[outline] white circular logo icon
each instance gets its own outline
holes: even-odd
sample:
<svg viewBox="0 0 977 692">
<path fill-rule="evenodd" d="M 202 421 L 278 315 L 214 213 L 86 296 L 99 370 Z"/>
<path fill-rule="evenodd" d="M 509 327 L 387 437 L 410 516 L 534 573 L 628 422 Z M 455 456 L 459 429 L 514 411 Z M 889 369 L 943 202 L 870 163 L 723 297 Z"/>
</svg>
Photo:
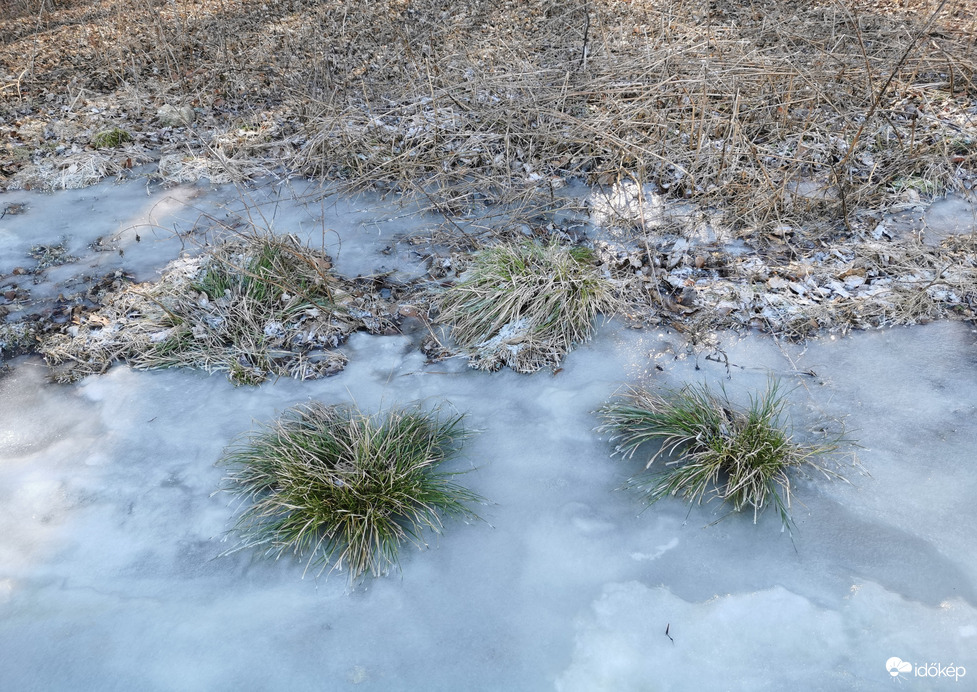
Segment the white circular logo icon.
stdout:
<svg viewBox="0 0 977 692">
<path fill-rule="evenodd" d="M 895 677 L 902 673 L 908 673 L 912 672 L 912 665 L 908 662 L 906 662 L 897 657 L 891 657 L 886 662 L 886 668 L 891 676 Z"/>
</svg>

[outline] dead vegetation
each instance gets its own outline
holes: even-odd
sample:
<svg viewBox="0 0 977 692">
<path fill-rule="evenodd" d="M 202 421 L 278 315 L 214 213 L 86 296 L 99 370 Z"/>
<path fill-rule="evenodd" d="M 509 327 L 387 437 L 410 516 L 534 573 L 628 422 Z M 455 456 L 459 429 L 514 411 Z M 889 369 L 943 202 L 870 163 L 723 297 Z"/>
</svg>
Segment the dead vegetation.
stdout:
<svg viewBox="0 0 977 692">
<path fill-rule="evenodd" d="M 16 0 L 0 21 L 0 187 L 79 187 L 150 162 L 152 174 L 165 180 L 225 182 L 270 175 L 302 174 L 342 181 L 351 189 L 388 191 L 445 215 L 441 242 L 467 253 L 507 236 L 491 218 L 500 214 L 536 230 L 547 212 L 566 205 L 560 188 L 581 179 L 613 200 L 623 192 L 658 201 L 658 218 L 615 213 L 595 224 L 615 226 L 630 238 L 624 245 L 596 240 L 594 254 L 638 323 L 666 318 L 695 334 L 715 327 L 755 327 L 798 338 L 819 332 L 973 314 L 973 239 L 950 240 L 937 249 L 885 238 L 878 229 L 887 212 L 926 204 L 947 191 L 969 191 L 977 158 L 977 6 L 973 0 L 855 2 L 851 0 L 669 2 L 600 0 L 532 1 L 364 0 Z M 204 367 L 242 362 L 244 378 L 285 371 L 253 343 Z M 116 309 L 154 314 L 161 330 L 180 327 L 153 301 L 130 294 Z M 714 241 L 703 242 L 695 229 L 671 213 L 686 204 L 707 215 Z M 216 297 L 207 310 L 242 311 Z M 114 351 L 96 348 L 95 369 Z M 106 131 L 130 134 L 103 146 Z M 260 323 L 267 315 L 248 313 L 238 318 Z M 741 254 L 729 252 L 728 243 L 741 242 Z"/>
<path fill-rule="evenodd" d="M 208 2 L 134 0 L 18 0 L 20 10 L 1 23 L 0 63 L 9 148 L 1 165 L 11 184 L 40 184 L 30 173 L 46 159 L 87 152 L 93 135 L 112 126 L 134 131 L 134 142 L 114 153 L 124 164 L 155 148 L 164 159 L 161 174 L 179 179 L 204 176 L 228 179 L 284 169 L 343 179 L 360 188 L 379 184 L 421 197 L 446 214 L 480 214 L 489 203 L 510 202 L 527 206 L 527 215 L 552 202 L 554 189 L 573 176 L 605 185 L 634 174 L 670 198 L 691 198 L 722 211 L 727 224 L 744 232 L 780 224 L 834 229 L 857 220 L 857 211 L 896 204 L 905 190 L 922 188 L 928 196 L 968 184 L 976 149 L 974 121 L 975 7 L 970 0 L 903 5 L 831 2 L 667 3 L 598 1 L 456 2 L 441 0 L 324 3 L 295 0 Z M 174 104 L 192 108 L 193 123 L 160 128 L 159 107 Z"/>
<path fill-rule="evenodd" d="M 102 306 L 62 332 L 43 337 L 40 348 L 59 381 L 72 381 L 88 374 L 103 372 L 118 359 L 140 369 L 179 366 L 226 372 L 234 384 L 258 384 L 270 377 L 318 378 L 340 372 L 348 360 L 337 348 L 351 332 L 362 329 L 377 333 L 391 328 L 390 307 L 380 297 L 330 273 L 330 259 L 322 253 L 301 245 L 294 237 L 253 234 L 225 239 L 196 257 L 183 257 L 168 265 L 158 282 L 125 286 L 102 297 Z"/>
<path fill-rule="evenodd" d="M 592 252 L 586 248 L 525 241 L 521 243 L 507 243 L 484 249 L 474 255 L 471 266 L 462 278 L 435 299 L 440 308 L 439 320 L 451 325 L 453 337 L 468 355 L 473 367 L 492 371 L 507 366 L 519 372 L 532 372 L 548 366 L 556 368 L 573 345 L 587 341 L 593 333 L 598 315 L 611 316 L 618 306 L 612 284 L 594 266 Z"/>
<path fill-rule="evenodd" d="M 623 312 L 636 322 L 664 319 L 696 341 L 712 330 L 750 328 L 797 340 L 825 332 L 845 333 L 851 330 L 914 324 L 939 319 L 973 319 L 977 313 L 977 234 L 951 235 L 938 244 L 928 245 L 912 235 L 893 239 L 883 234 L 881 224 L 874 233 L 862 234 L 846 243 L 803 251 L 789 244 L 790 238 L 768 239 L 762 251 L 731 253 L 722 242 L 705 242 L 646 229 L 622 239 L 597 240 L 596 250 L 601 269 L 612 277 L 628 304 Z"/>
</svg>

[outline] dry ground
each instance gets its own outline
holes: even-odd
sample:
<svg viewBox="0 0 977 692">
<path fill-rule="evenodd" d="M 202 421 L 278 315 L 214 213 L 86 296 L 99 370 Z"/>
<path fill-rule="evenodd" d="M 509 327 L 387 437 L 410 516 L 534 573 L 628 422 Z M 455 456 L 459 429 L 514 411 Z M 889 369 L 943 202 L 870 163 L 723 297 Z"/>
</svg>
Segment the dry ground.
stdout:
<svg viewBox="0 0 977 692">
<path fill-rule="evenodd" d="M 974 314 L 977 255 L 974 238 L 953 239 L 936 248 L 885 235 L 878 225 L 887 211 L 921 207 L 945 192 L 970 190 L 977 161 L 977 4 L 972 0 L 743 2 L 572 0 L 0 0 L 0 187 L 53 188 L 85 185 L 146 162 L 164 180 L 238 180 L 265 175 L 305 174 L 419 198 L 445 215 L 476 224 L 501 206 L 545 236 L 539 214 L 564 203 L 555 191 L 573 178 L 619 193 L 629 182 L 651 187 L 667 207 L 688 200 L 709 213 L 712 228 L 746 243 L 749 253 L 733 258 L 718 245 L 685 243 L 686 225 L 650 228 L 644 216 L 620 219 L 629 241 L 598 247 L 605 269 L 618 280 L 638 322 L 665 316 L 696 332 L 717 326 L 749 325 L 791 335 Z M 132 139 L 98 147 L 99 134 L 119 129 Z M 468 235 L 457 246 L 471 250 Z"/>
<path fill-rule="evenodd" d="M 691 197 L 723 210 L 735 226 L 853 220 L 856 210 L 894 203 L 906 189 L 928 194 L 963 185 L 974 162 L 974 41 L 977 4 L 967 0 L 936 2 L 745 2 L 484 1 L 120 0 L 5 0 L 9 9 L 0 23 L 0 81 L 4 143 L 0 171 L 7 185 L 59 185 L 77 181 L 40 176 L 37 164 L 49 163 L 56 171 L 79 164 L 97 132 L 118 126 L 135 136 L 124 157 L 101 150 L 104 170 L 162 158 L 163 175 L 237 177 L 280 166 L 371 185 L 382 182 L 403 190 L 419 184 L 449 213 L 487 201 L 545 198 L 548 187 L 571 175 L 606 184 L 634 174 L 672 197 Z M 155 115 L 163 105 L 190 107 L 191 126 L 165 128 Z"/>
</svg>

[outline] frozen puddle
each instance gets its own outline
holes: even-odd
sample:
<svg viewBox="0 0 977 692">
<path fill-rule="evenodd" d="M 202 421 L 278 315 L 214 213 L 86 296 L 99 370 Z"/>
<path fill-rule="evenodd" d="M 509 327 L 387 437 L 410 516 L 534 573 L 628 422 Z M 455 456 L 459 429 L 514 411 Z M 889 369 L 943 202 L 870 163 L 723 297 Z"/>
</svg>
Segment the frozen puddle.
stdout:
<svg viewBox="0 0 977 692">
<path fill-rule="evenodd" d="M 649 356 L 669 347 L 670 336 L 630 331 L 608 323 L 594 342 L 572 353 L 561 374 L 475 373 L 458 362 L 427 366 L 405 337 L 354 336 L 350 366 L 335 378 L 309 383 L 283 381 L 256 389 L 233 388 L 223 377 L 190 372 L 136 372 L 122 366 L 67 388 L 43 383 L 42 365 L 29 359 L 0 382 L 0 555 L 0 686 L 4 689 L 191 690 L 324 688 L 400 689 L 639 690 L 653 683 L 663 689 L 879 689 L 892 684 L 883 664 L 894 655 L 908 661 L 977 666 L 976 566 L 971 535 L 977 479 L 971 464 L 977 406 L 972 332 L 960 324 L 941 324 L 813 344 L 791 363 L 767 341 L 750 339 L 730 344 L 731 390 L 761 385 L 766 373 L 813 369 L 819 374 L 793 393 L 797 418 L 814 406 L 832 415 L 846 411 L 863 444 L 862 463 L 872 477 L 852 475 L 854 486 L 818 481 L 798 483 L 796 552 L 771 515 L 755 526 L 745 517 L 731 517 L 710 527 L 722 511 L 667 502 L 642 513 L 634 498 L 616 490 L 630 466 L 608 458 L 608 446 L 591 433 L 591 412 L 622 382 L 656 378 L 666 385 L 725 376 L 722 364 L 664 356 L 664 372 L 653 371 Z M 477 466 L 464 482 L 495 502 L 481 511 L 488 523 L 449 525 L 446 535 L 429 551 L 404 553 L 403 572 L 347 593 L 343 576 L 302 581 L 300 563 L 252 561 L 248 555 L 218 557 L 232 509 L 216 490 L 221 473 L 212 464 L 233 435 L 310 396 L 332 402 L 354 399 L 364 408 L 419 398 L 448 399 L 482 429 L 455 466 Z"/>
<path fill-rule="evenodd" d="M 336 377 L 310 382 L 283 380 L 256 388 L 235 388 L 222 376 L 190 371 L 137 372 L 123 366 L 71 386 L 48 385 L 41 361 L 21 358 L 0 382 L 0 690 L 609 690 L 889 690 L 896 683 L 885 664 L 894 656 L 911 667 L 896 677 L 906 690 L 968 689 L 977 677 L 977 562 L 972 533 L 977 513 L 973 452 L 977 438 L 977 333 L 963 323 L 940 323 L 781 347 L 768 338 L 725 336 L 721 345 L 731 364 L 685 354 L 682 336 L 663 330 L 636 331 L 608 321 L 593 341 L 573 351 L 558 374 L 476 373 L 458 359 L 427 366 L 411 336 L 354 335 L 344 347 L 351 363 Z M 364 410 L 416 400 L 448 400 L 480 430 L 453 465 L 469 472 L 462 482 L 493 502 L 480 508 L 483 523 L 452 523 L 428 551 L 404 551 L 401 572 L 348 591 L 344 574 L 302 579 L 302 563 L 263 561 L 242 553 L 221 557 L 234 509 L 217 490 L 222 472 L 213 464 L 232 437 L 310 397 L 333 403 L 355 400 Z M 844 418 L 861 445 L 862 474 L 847 468 L 852 485 L 815 478 L 796 481 L 793 545 L 774 516 L 721 518 L 725 510 L 667 501 L 645 511 L 634 497 L 617 489 L 638 464 L 609 458 L 610 446 L 593 432 L 593 410 L 626 383 L 725 382 L 733 397 L 761 388 L 772 373 L 794 386 L 791 410 L 799 430 L 823 417 Z M 372 227 L 365 250 L 353 229 L 345 231 L 342 252 L 376 266 L 391 229 Z M 933 665 L 967 668 L 964 678 L 921 678 Z M 41 198 L 54 207 L 84 192 Z M 120 220 L 148 211 L 120 209 Z"/>
</svg>

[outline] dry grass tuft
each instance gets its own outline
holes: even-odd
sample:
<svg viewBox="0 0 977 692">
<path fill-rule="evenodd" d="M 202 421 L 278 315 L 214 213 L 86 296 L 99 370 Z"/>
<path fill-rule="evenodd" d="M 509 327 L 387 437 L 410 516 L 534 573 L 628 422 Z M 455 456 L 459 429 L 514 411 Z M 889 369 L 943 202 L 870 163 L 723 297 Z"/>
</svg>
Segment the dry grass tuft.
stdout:
<svg viewBox="0 0 977 692">
<path fill-rule="evenodd" d="M 572 346 L 591 338 L 598 313 L 611 314 L 617 307 L 611 284 L 593 267 L 593 253 L 587 249 L 526 241 L 519 244 L 505 244 L 479 251 L 474 257 L 472 265 L 461 281 L 450 287 L 439 299 L 441 321 L 451 325 L 453 336 L 469 355 L 472 367 L 494 371 L 506 365 L 520 372 L 532 372 L 547 366 L 556 367 Z"/>
</svg>

